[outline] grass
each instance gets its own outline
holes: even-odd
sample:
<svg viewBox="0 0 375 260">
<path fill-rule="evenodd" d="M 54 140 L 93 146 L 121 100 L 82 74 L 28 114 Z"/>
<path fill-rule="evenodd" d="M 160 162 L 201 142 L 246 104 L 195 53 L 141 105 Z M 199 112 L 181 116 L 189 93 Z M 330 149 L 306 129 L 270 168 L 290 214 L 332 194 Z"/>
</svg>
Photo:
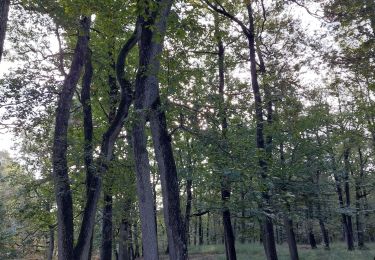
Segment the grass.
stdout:
<svg viewBox="0 0 375 260">
<path fill-rule="evenodd" d="M 307 245 L 298 245 L 299 253 L 300 260 L 343 260 L 347 259 L 354 260 L 375 260 L 375 244 L 367 244 L 368 250 L 362 250 L 348 251 L 345 246 L 345 244 L 337 243 L 331 245 L 331 250 L 325 250 L 323 246 L 319 246 L 318 249 L 313 250 Z M 225 256 L 224 245 L 205 245 L 201 246 L 193 246 L 189 248 L 190 259 L 201 260 L 226 260 Z M 265 258 L 263 246 L 260 244 L 236 244 L 237 260 L 264 260 Z M 277 247 L 277 249 L 279 260 L 289 260 L 290 258 L 287 244 L 285 243 L 282 245 Z"/>
</svg>

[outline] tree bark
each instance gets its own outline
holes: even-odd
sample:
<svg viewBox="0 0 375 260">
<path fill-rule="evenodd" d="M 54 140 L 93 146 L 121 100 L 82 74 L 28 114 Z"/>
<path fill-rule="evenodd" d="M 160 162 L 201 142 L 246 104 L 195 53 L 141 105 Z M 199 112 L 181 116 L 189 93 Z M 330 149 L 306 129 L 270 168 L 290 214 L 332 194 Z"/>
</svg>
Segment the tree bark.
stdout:
<svg viewBox="0 0 375 260">
<path fill-rule="evenodd" d="M 52 158 L 54 183 L 57 206 L 58 232 L 58 254 L 60 260 L 69 260 L 74 259 L 73 254 L 74 233 L 73 228 L 73 213 L 72 196 L 70 188 L 70 182 L 68 174 L 67 157 L 67 136 L 68 124 L 73 95 L 83 67 L 88 48 L 90 21 L 90 17 L 83 17 L 80 22 L 81 26 L 75 49 L 73 58 L 69 72 L 64 81 L 57 105 Z"/>
<path fill-rule="evenodd" d="M 111 260 L 112 258 L 112 235 L 113 237 L 112 230 L 112 195 L 106 194 L 105 193 L 104 198 L 103 216 L 102 218 L 103 222 L 102 227 L 102 238 L 101 251 L 101 255 L 100 259 L 103 260 Z"/>
<path fill-rule="evenodd" d="M 49 234 L 48 247 L 47 256 L 47 260 L 51 260 L 53 259 L 54 247 L 54 228 L 53 226 L 49 226 Z"/>
<path fill-rule="evenodd" d="M 130 228 L 131 227 L 128 221 L 124 219 L 121 223 L 120 226 L 119 243 L 119 247 L 118 260 L 131 260 L 131 256 L 129 252 Z"/>
<path fill-rule="evenodd" d="M 91 95 L 91 85 L 93 74 L 93 69 L 92 62 L 91 58 L 92 54 L 89 48 L 86 57 L 85 66 L 85 70 L 84 74 L 82 78 L 81 99 L 82 108 L 83 112 L 83 121 L 84 143 L 84 158 L 86 174 L 86 199 L 88 198 L 92 180 L 95 173 L 95 167 L 93 157 L 93 127 L 92 118 Z M 89 259 L 91 259 L 92 240 L 91 238 L 90 246 Z"/>
<path fill-rule="evenodd" d="M 8 15 L 10 3 L 10 0 L 1 0 L 0 3 L 0 62 L 1 62 L 4 46 L 4 44 L 6 33 L 8 19 Z"/>
<path fill-rule="evenodd" d="M 180 210 L 179 190 L 176 167 L 172 150 L 170 137 L 167 131 L 167 127 L 165 114 L 161 107 L 159 92 L 158 72 L 160 67 L 159 56 L 162 51 L 167 19 L 173 0 L 162 0 L 152 9 L 157 11 L 150 11 L 150 7 L 146 7 L 145 13 L 149 15 L 142 25 L 142 30 L 141 39 L 139 45 L 139 69 L 137 74 L 135 95 L 136 99 L 136 110 L 139 115 L 140 120 L 136 123 L 134 131 L 136 134 L 134 140 L 134 147 L 141 146 L 145 151 L 146 143 L 144 128 L 146 117 L 149 116 L 151 130 L 155 153 L 159 171 L 161 178 L 161 183 L 163 196 L 164 218 L 166 224 L 169 249 L 169 255 L 171 259 L 182 260 L 187 259 L 186 239 L 183 222 Z M 138 177 L 151 174 L 148 168 L 143 168 L 143 171 L 139 171 Z M 144 244 L 144 249 L 149 248 L 150 244 Z M 143 157 L 148 160 L 146 152 Z M 145 110 L 150 110 L 148 116 Z M 137 168 L 141 169 L 142 167 L 138 164 Z M 136 164 L 141 162 L 136 159 Z"/>
<path fill-rule="evenodd" d="M 357 230 L 358 246 L 359 249 L 363 249 L 366 248 L 364 242 L 364 219 L 362 209 L 363 209 L 362 202 L 361 203 L 362 199 L 363 196 L 361 186 L 363 182 L 364 171 L 364 167 L 363 156 L 360 148 L 358 148 L 359 158 L 360 172 L 360 176 L 356 179 L 355 183 L 356 201 L 356 226 Z"/>
<path fill-rule="evenodd" d="M 254 96 L 255 104 L 256 132 L 256 140 L 257 148 L 262 152 L 268 147 L 265 147 L 264 134 L 264 122 L 263 115 L 262 100 L 258 81 L 255 43 L 255 28 L 253 14 L 252 4 L 250 2 L 247 6 L 249 22 L 249 29 L 247 35 L 248 40 L 250 61 L 251 81 Z M 266 255 L 268 260 L 278 260 L 277 254 L 272 220 L 267 214 L 263 219 L 262 227 L 263 233 L 263 242 L 265 250 Z M 261 172 L 261 176 L 263 180 L 267 180 L 267 176 L 268 168 L 267 161 L 262 154 L 259 159 L 259 164 Z M 270 200 L 270 196 L 268 193 L 268 189 L 262 193 L 263 200 L 265 205 L 261 205 L 267 210 L 269 206 Z"/>
<path fill-rule="evenodd" d="M 345 167 L 344 174 L 344 186 L 346 201 L 346 206 L 347 210 L 349 210 L 351 205 L 350 198 L 349 176 L 350 167 L 349 156 L 349 152 L 351 151 L 347 148 L 344 152 L 344 163 Z M 348 243 L 348 250 L 354 250 L 354 242 L 353 233 L 352 222 L 352 218 L 350 214 L 346 214 L 347 227 L 347 231 L 346 235 Z"/>
<path fill-rule="evenodd" d="M 297 260 L 299 259 L 297 245 L 296 241 L 295 236 L 293 225 L 293 221 L 292 220 L 288 215 L 284 214 L 283 219 L 285 229 L 286 233 L 287 241 L 289 249 L 290 256 L 291 260 Z"/>
</svg>

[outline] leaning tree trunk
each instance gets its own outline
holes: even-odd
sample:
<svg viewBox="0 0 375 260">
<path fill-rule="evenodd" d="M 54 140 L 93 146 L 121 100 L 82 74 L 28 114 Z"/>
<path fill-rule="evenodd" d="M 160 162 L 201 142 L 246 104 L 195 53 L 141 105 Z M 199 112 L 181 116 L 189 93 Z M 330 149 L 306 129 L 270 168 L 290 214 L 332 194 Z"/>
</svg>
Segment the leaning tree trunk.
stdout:
<svg viewBox="0 0 375 260">
<path fill-rule="evenodd" d="M 125 118 L 127 117 L 132 98 L 131 82 L 126 79 L 124 70 L 125 66 L 125 60 L 128 54 L 138 41 L 139 35 L 139 27 L 137 22 L 135 31 L 124 45 L 120 52 L 116 70 L 121 89 L 121 96 L 116 115 L 104 134 L 103 134 L 101 147 L 99 157 L 97 160 L 96 174 L 93 176 L 88 193 L 81 226 L 78 239 L 74 251 L 75 259 L 85 260 L 89 258 L 90 252 L 90 247 L 94 228 L 96 211 L 101 192 L 102 184 L 102 177 L 106 172 L 108 168 L 108 164 L 112 158 L 115 142 L 122 128 Z"/>
<path fill-rule="evenodd" d="M 286 233 L 287 241 L 289 249 L 290 256 L 291 260 L 297 260 L 299 259 L 297 245 L 295 237 L 295 235 L 293 227 L 293 222 L 291 218 L 286 214 L 284 214 L 283 217 L 284 226 Z M 290 213 L 290 211 L 287 212 Z"/>
<path fill-rule="evenodd" d="M 262 100 L 258 81 L 257 68 L 256 54 L 255 43 L 255 29 L 252 5 L 251 3 L 247 4 L 249 23 L 249 28 L 247 32 L 249 51 L 250 60 L 251 82 L 252 87 L 254 96 L 255 104 L 256 132 L 256 144 L 258 149 L 262 151 L 266 149 L 264 137 L 264 125 Z M 267 215 L 263 217 L 262 223 L 263 237 L 263 242 L 265 250 L 266 255 L 268 260 L 278 260 L 277 254 L 272 219 Z M 259 159 L 259 164 L 261 172 L 261 176 L 263 180 L 267 179 L 268 168 L 267 161 L 262 155 Z M 270 204 L 270 198 L 269 191 L 267 190 L 262 193 L 263 203 L 263 208 L 269 208 Z"/>
<path fill-rule="evenodd" d="M 187 254 L 186 239 L 183 222 L 180 210 L 179 191 L 176 166 L 175 163 L 169 134 L 167 130 L 166 118 L 160 102 L 159 89 L 158 74 L 160 66 L 159 57 L 162 51 L 163 37 L 165 33 L 167 20 L 173 0 L 163 0 L 158 2 L 155 11 L 143 22 L 141 39 L 139 45 L 139 68 L 136 81 L 136 109 L 140 116 L 134 128 L 135 135 L 134 142 L 134 148 L 138 147 L 143 149 L 144 160 L 148 160 L 147 156 L 145 131 L 144 130 L 147 109 L 150 111 L 149 116 L 151 130 L 155 153 L 161 180 L 163 198 L 164 216 L 167 232 L 169 251 L 169 255 L 171 259 L 182 260 L 187 259 Z M 143 171 L 138 173 L 138 178 L 143 178 L 150 175 L 149 169 L 143 168 Z M 143 167 L 136 157 L 137 168 L 139 169 Z M 147 6 L 145 14 L 149 14 L 151 6 Z M 144 251 L 151 245 L 144 243 Z M 141 237 L 145 238 L 145 234 Z"/>
<path fill-rule="evenodd" d="M 8 19 L 8 15 L 10 3 L 10 0 L 0 0 L 0 61 L 1 63 L 2 53 L 3 55 L 4 44 L 6 33 Z"/>
<path fill-rule="evenodd" d="M 67 136 L 68 124 L 73 95 L 75 91 L 84 63 L 86 54 L 88 49 L 90 21 L 90 17 L 83 17 L 80 22 L 81 26 L 75 49 L 73 58 L 69 72 L 64 81 L 57 105 L 55 126 L 54 135 L 52 161 L 55 193 L 57 205 L 58 233 L 58 254 L 60 260 L 69 260 L 74 259 L 73 254 L 74 233 L 73 228 L 73 209 L 72 198 L 68 173 L 67 158 Z"/>
</svg>

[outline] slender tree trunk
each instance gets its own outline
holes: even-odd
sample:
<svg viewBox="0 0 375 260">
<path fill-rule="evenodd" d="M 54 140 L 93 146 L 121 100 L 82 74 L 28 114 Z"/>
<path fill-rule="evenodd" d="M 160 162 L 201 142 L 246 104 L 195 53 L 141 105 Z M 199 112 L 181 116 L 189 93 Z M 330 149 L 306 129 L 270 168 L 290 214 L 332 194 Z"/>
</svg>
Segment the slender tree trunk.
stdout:
<svg viewBox="0 0 375 260">
<path fill-rule="evenodd" d="M 228 260 L 233 260 L 237 259 L 236 255 L 235 244 L 235 238 L 231 221 L 231 215 L 229 209 L 225 204 L 229 202 L 231 193 L 230 180 L 228 180 L 226 176 L 222 176 L 221 185 L 221 197 L 223 204 L 222 216 L 223 220 L 224 230 L 224 238 L 225 242 L 226 254 Z M 219 81 L 219 88 L 218 90 L 220 99 L 219 110 L 219 114 L 221 122 L 222 138 L 226 145 L 227 139 L 226 135 L 228 126 L 227 119 L 227 115 L 225 105 L 225 63 L 224 65 L 225 57 L 225 51 L 223 43 L 220 35 L 218 18 L 216 16 L 215 22 L 217 38 L 218 54 Z"/>
<path fill-rule="evenodd" d="M 322 234 L 322 235 L 324 246 L 325 249 L 329 250 L 330 248 L 329 238 L 328 231 L 325 226 L 325 224 L 322 218 L 319 218 L 319 223 Z"/>
<path fill-rule="evenodd" d="M 317 244 L 315 238 L 315 234 L 314 236 L 313 230 L 311 226 L 309 226 L 308 231 L 308 236 L 310 245 L 312 249 L 316 249 L 317 248 Z"/>
<path fill-rule="evenodd" d="M 337 169 L 335 159 L 333 154 L 331 156 L 332 166 L 336 187 L 336 191 L 338 195 L 339 205 L 342 211 L 343 209 L 344 211 L 344 202 L 342 189 L 339 177 L 337 174 Z M 348 236 L 349 231 L 348 225 L 347 218 L 345 213 L 342 213 L 341 216 L 344 233 L 347 244 L 348 250 L 352 250 L 354 248 L 354 244 L 352 238 L 352 236 Z"/>
<path fill-rule="evenodd" d="M 291 260 L 297 260 L 299 259 L 296 238 L 293 225 L 293 221 L 291 217 L 290 218 L 291 213 L 291 209 L 290 205 L 287 201 L 286 204 L 286 212 L 283 216 L 284 227 L 286 232 L 287 241 Z M 280 165 L 281 163 L 283 173 L 285 173 L 286 166 L 285 159 L 284 148 L 284 144 L 282 141 L 280 144 Z"/>
<path fill-rule="evenodd" d="M 328 250 L 330 249 L 329 242 L 328 230 L 326 229 L 324 221 L 324 217 L 322 212 L 321 205 L 322 198 L 321 198 L 320 179 L 320 171 L 317 171 L 317 176 L 318 194 L 318 201 L 316 202 L 317 206 L 318 216 L 319 224 L 322 234 L 323 241 L 324 245 L 324 248 Z"/>
<path fill-rule="evenodd" d="M 190 150 L 188 147 L 187 158 L 187 162 L 188 176 L 186 180 L 186 196 L 185 217 L 185 222 L 184 220 L 187 243 L 188 242 L 190 245 L 190 233 L 189 229 L 190 225 L 190 218 L 192 206 L 192 198 L 193 200 L 192 193 L 192 188 L 193 182 L 192 178 L 193 170 L 193 164 L 190 152 Z M 189 142 L 187 139 L 187 146 L 189 146 Z"/>
<path fill-rule="evenodd" d="M 203 231 L 202 220 L 202 216 L 199 216 L 198 219 L 198 225 L 199 241 L 199 245 L 203 245 Z"/>
<path fill-rule="evenodd" d="M 134 233 L 133 231 L 134 239 L 135 248 L 134 253 L 134 258 L 140 257 L 140 250 L 138 240 L 138 226 L 136 220 L 133 227 L 134 229 Z"/>
<path fill-rule="evenodd" d="M 95 172 L 95 167 L 93 157 L 93 127 L 92 118 L 91 95 L 91 85 L 93 74 L 93 69 L 91 57 L 92 55 L 90 48 L 86 56 L 85 71 L 82 79 L 81 100 L 83 112 L 83 119 L 84 141 L 84 158 L 86 174 L 86 201 L 89 196 L 89 192 Z M 89 253 L 89 260 L 91 258 L 92 243 L 93 239 L 91 239 Z"/>
<path fill-rule="evenodd" d="M 119 242 L 119 247 L 118 260 L 131 260 L 131 256 L 129 253 L 129 247 L 130 231 L 130 227 L 131 227 L 128 221 L 124 219 L 121 223 L 120 225 Z"/>
<path fill-rule="evenodd" d="M 8 19 L 8 15 L 10 3 L 10 0 L 1 0 L 0 3 L 0 62 L 1 62 L 4 46 L 4 44 L 6 33 Z"/>
<path fill-rule="evenodd" d="M 295 235 L 293 227 L 293 222 L 291 218 L 286 214 L 284 214 L 283 219 L 285 229 L 286 233 L 287 241 L 289 249 L 290 256 L 291 260 L 297 260 L 299 259 L 297 245 L 295 237 Z"/>
<path fill-rule="evenodd" d="M 360 148 L 358 148 L 359 160 L 360 172 L 360 176 L 356 180 L 355 184 L 356 198 L 356 223 L 358 242 L 358 248 L 361 249 L 366 248 L 364 242 L 364 218 L 362 210 L 363 208 L 362 201 L 362 197 L 366 196 L 366 191 L 364 190 L 362 191 L 363 180 L 364 174 L 364 163 L 363 156 L 362 152 Z"/>
<path fill-rule="evenodd" d="M 247 4 L 249 23 L 249 29 L 247 33 L 248 42 L 249 46 L 250 66 L 251 74 L 251 83 L 253 91 L 255 103 L 256 132 L 256 140 L 257 148 L 261 151 L 266 149 L 264 138 L 264 122 L 263 115 L 262 100 L 258 81 L 257 68 L 256 54 L 255 43 L 255 28 L 253 14 L 252 3 Z M 268 260 L 278 260 L 277 254 L 272 219 L 267 215 L 263 217 L 262 225 L 263 237 L 263 242 L 265 250 L 266 255 Z M 267 180 L 267 176 L 268 168 L 267 161 L 262 155 L 259 159 L 259 164 L 261 171 L 261 176 L 263 180 Z M 263 200 L 264 202 L 261 208 L 265 209 L 269 208 L 270 198 L 269 191 L 267 190 L 262 193 Z"/>
<path fill-rule="evenodd" d="M 104 197 L 103 219 L 102 230 L 102 234 L 101 255 L 101 260 L 111 260 L 112 258 L 112 205 L 112 196 L 107 194 Z"/>
<path fill-rule="evenodd" d="M 103 206 L 102 225 L 102 229 L 101 260 L 112 260 L 112 253 L 113 227 L 112 218 L 113 214 L 112 212 L 113 208 L 112 204 L 111 179 L 110 177 L 109 184 L 107 185 L 107 189 L 104 189 L 103 199 L 104 201 Z M 110 51 L 109 57 L 111 61 L 111 70 L 108 76 L 109 96 L 109 107 L 108 122 L 110 126 L 115 119 L 116 115 L 116 111 L 119 99 L 119 89 L 116 82 L 116 78 L 112 74 L 116 68 L 115 63 L 113 59 L 113 55 Z"/>
<path fill-rule="evenodd" d="M 51 260 L 53 259 L 54 247 L 55 246 L 54 243 L 54 234 L 55 236 L 54 228 L 53 226 L 49 226 L 49 230 L 48 247 L 47 256 L 47 260 Z"/>
<path fill-rule="evenodd" d="M 210 215 L 209 211 L 207 215 L 207 219 L 206 234 L 206 244 L 209 245 L 210 243 Z"/>
<path fill-rule="evenodd" d="M 194 246 L 198 245 L 197 244 L 198 228 L 198 222 L 196 218 L 194 220 Z"/>
<path fill-rule="evenodd" d="M 67 136 L 68 124 L 73 95 L 83 67 L 88 47 L 89 38 L 90 18 L 84 16 L 81 21 L 81 29 L 78 37 L 70 70 L 64 81 L 61 93 L 57 105 L 52 159 L 54 183 L 57 206 L 58 232 L 58 254 L 60 260 L 69 260 L 74 259 L 73 250 L 74 235 L 73 226 L 73 212 L 72 197 L 70 187 L 70 182 L 68 174 L 67 157 Z"/>
<path fill-rule="evenodd" d="M 350 198 L 349 176 L 350 167 L 349 156 L 349 149 L 345 149 L 344 154 L 344 162 L 345 166 L 344 177 L 344 185 L 346 201 L 346 206 L 349 211 L 351 205 Z M 353 236 L 352 219 L 351 215 L 347 214 L 346 213 L 347 227 L 347 233 L 346 233 L 348 244 L 348 250 L 354 250 L 354 240 Z"/>
</svg>

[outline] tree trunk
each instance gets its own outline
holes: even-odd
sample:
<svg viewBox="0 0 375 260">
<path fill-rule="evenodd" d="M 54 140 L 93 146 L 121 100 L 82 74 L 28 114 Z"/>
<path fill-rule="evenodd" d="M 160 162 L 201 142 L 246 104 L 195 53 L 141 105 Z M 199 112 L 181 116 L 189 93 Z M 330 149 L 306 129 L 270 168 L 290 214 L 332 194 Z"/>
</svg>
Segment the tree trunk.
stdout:
<svg viewBox="0 0 375 260">
<path fill-rule="evenodd" d="M 252 5 L 252 2 L 247 4 L 249 23 L 249 28 L 247 32 L 247 36 L 248 40 L 250 61 L 251 81 L 255 103 L 256 132 L 256 143 L 258 150 L 263 151 L 268 147 L 265 146 L 264 135 L 264 122 L 263 115 L 262 100 L 258 81 L 257 68 L 256 54 L 255 43 L 255 29 Z M 272 219 L 266 214 L 263 218 L 262 224 L 263 238 L 263 242 L 265 250 L 266 255 L 268 260 L 278 260 L 277 254 Z M 259 164 L 261 171 L 261 176 L 263 180 L 267 180 L 267 175 L 268 169 L 267 160 L 261 155 L 259 159 Z M 270 198 L 269 191 L 267 190 L 262 193 L 263 201 L 262 209 L 266 209 L 269 208 Z"/>
<path fill-rule="evenodd" d="M 166 22 L 173 0 L 161 0 L 157 5 L 155 12 L 143 22 L 141 38 L 139 45 L 139 68 L 136 81 L 136 111 L 151 109 L 149 116 L 150 124 L 156 158 L 161 179 L 161 183 L 163 196 L 164 218 L 167 231 L 169 250 L 169 255 L 171 259 L 182 260 L 187 259 L 186 235 L 184 229 L 183 221 L 180 210 L 179 190 L 176 167 L 172 150 L 170 137 L 167 130 L 165 114 L 161 107 L 159 92 L 158 72 L 160 67 L 159 56 L 162 51 L 163 38 L 166 30 Z M 135 147 L 139 145 L 138 141 L 146 141 L 144 135 L 145 115 L 141 116 L 139 122 L 136 126 L 133 132 L 138 132 L 135 137 L 134 142 Z M 144 249 L 150 247 L 150 245 L 144 243 Z M 151 13 L 147 6 L 146 13 Z M 151 174 L 145 171 L 142 175 Z M 141 237 L 145 238 L 145 234 Z M 140 132 L 137 128 L 141 129 Z"/>
<path fill-rule="evenodd" d="M 113 225 L 112 221 L 113 213 L 112 199 L 111 184 L 111 178 L 107 178 L 109 179 L 107 189 L 104 189 L 103 200 L 102 227 L 101 255 L 101 260 L 112 260 L 112 251 L 113 229 Z M 114 61 L 112 52 L 110 52 L 109 57 L 111 61 L 111 70 L 108 75 L 109 97 L 109 107 L 108 122 L 110 126 L 115 119 L 116 115 L 117 104 L 119 100 L 119 89 L 117 86 L 116 79 L 111 72 L 115 72 L 116 66 Z M 131 146 L 131 139 L 129 142 L 129 146 Z"/>
<path fill-rule="evenodd" d="M 81 99 L 83 114 L 83 119 L 84 141 L 84 158 L 86 174 L 86 201 L 89 196 L 89 192 L 95 172 L 95 167 L 93 157 L 93 127 L 92 118 L 91 95 L 91 85 L 93 74 L 93 69 L 91 57 L 92 55 L 90 48 L 86 56 L 85 71 L 82 80 Z M 91 254 L 93 238 L 90 243 L 89 255 L 89 259 L 91 259 Z"/>
<path fill-rule="evenodd" d="M 138 240 L 138 226 L 136 220 L 133 227 L 134 229 L 134 233 L 133 231 L 134 239 L 135 248 L 134 253 L 134 258 L 136 258 L 140 257 L 140 250 Z"/>
<path fill-rule="evenodd" d="M 315 235 L 314 235 L 312 227 L 309 227 L 308 234 L 309 242 L 312 249 L 316 249 L 317 247 L 316 241 L 315 239 Z"/>
<path fill-rule="evenodd" d="M 73 252 L 74 235 L 73 226 L 73 212 L 72 197 L 70 187 L 70 182 L 68 174 L 67 157 L 67 136 L 68 124 L 73 95 L 75 91 L 84 63 L 88 47 L 89 38 L 90 18 L 84 16 L 81 21 L 81 29 L 78 37 L 70 70 L 64 81 L 57 105 L 52 158 L 54 183 L 57 206 L 58 232 L 58 254 L 60 260 L 69 260 L 74 259 Z"/>
<path fill-rule="evenodd" d="M 122 128 L 125 118 L 127 117 L 132 98 L 131 82 L 125 78 L 123 71 L 126 57 L 130 50 L 134 47 L 138 40 L 139 36 L 139 31 L 138 20 L 133 34 L 124 45 L 120 52 L 116 70 L 121 88 L 121 97 L 116 115 L 107 129 L 102 138 L 102 142 L 95 175 L 93 176 L 88 194 L 88 197 L 83 214 L 83 218 L 77 243 L 74 249 L 75 259 L 87 260 L 90 253 L 90 246 L 95 222 L 95 218 L 97 206 L 100 197 L 102 185 L 102 177 L 108 168 L 108 164 L 112 159 L 115 142 Z"/>
<path fill-rule="evenodd" d="M 329 250 L 330 248 L 329 238 L 328 231 L 325 226 L 323 219 L 320 218 L 319 221 L 320 228 L 322 233 L 322 235 L 324 246 L 325 249 Z"/>
<path fill-rule="evenodd" d="M 131 260 L 131 256 L 129 252 L 130 226 L 129 222 L 124 219 L 121 223 L 120 225 L 119 242 L 119 247 L 118 260 Z"/>
<path fill-rule="evenodd" d="M 141 224 L 142 235 L 143 255 L 145 259 L 149 260 L 158 259 L 158 249 L 156 229 L 156 225 L 153 195 L 151 186 L 150 171 L 151 173 L 147 149 L 147 140 L 145 134 L 145 119 L 143 113 L 135 122 L 132 132 L 133 134 L 133 145 L 135 162 L 137 177 L 137 191 L 138 195 Z M 135 99 L 135 109 L 143 109 L 139 105 L 137 98 Z"/>
<path fill-rule="evenodd" d="M 363 211 L 362 213 L 363 206 L 361 202 L 365 194 L 365 191 L 362 192 L 361 185 L 363 184 L 364 168 L 363 156 L 360 148 L 358 148 L 359 158 L 360 172 L 360 176 L 356 179 L 355 183 L 356 199 L 356 223 L 358 242 L 358 248 L 361 249 L 366 248 L 364 244 L 364 220 Z"/>
<path fill-rule="evenodd" d="M 49 226 L 49 234 L 48 247 L 47 256 L 47 260 L 51 260 L 53 259 L 54 247 L 54 228 L 53 226 Z"/>
<path fill-rule="evenodd" d="M 230 186 L 230 182 L 227 178 L 223 173 L 221 184 L 221 198 L 223 205 L 222 215 L 224 228 L 224 238 L 225 242 L 226 254 L 228 260 L 233 260 L 237 259 L 236 255 L 235 244 L 235 239 L 232 225 L 231 220 L 231 215 L 229 209 L 225 204 L 230 200 L 231 191 Z M 219 80 L 219 89 L 218 89 L 220 101 L 219 108 L 219 115 L 221 122 L 222 138 L 225 144 L 227 143 L 227 137 L 226 135 L 228 126 L 227 119 L 227 115 L 225 105 L 225 63 L 224 65 L 225 57 L 225 51 L 223 43 L 220 34 L 219 27 L 219 23 L 216 16 L 215 23 L 215 28 L 217 36 L 218 56 Z M 221 167 L 224 171 L 224 167 Z"/>
<path fill-rule="evenodd" d="M 166 223 L 169 249 L 169 255 L 171 259 L 182 260 L 187 258 L 186 234 L 185 231 L 180 210 L 179 191 L 176 166 L 175 163 L 171 145 L 171 141 L 167 131 L 166 119 L 163 111 L 160 111 L 160 101 L 156 101 L 155 107 L 153 108 L 154 112 L 151 116 L 150 121 L 152 137 L 154 144 L 155 152 L 161 179 L 163 197 L 164 217 Z"/>
<path fill-rule="evenodd" d="M 295 237 L 295 235 L 293 227 L 293 222 L 291 218 L 288 215 L 284 214 L 283 219 L 285 229 L 286 233 L 290 256 L 291 260 L 297 260 L 299 259 L 297 245 Z"/>
<path fill-rule="evenodd" d="M 1 62 L 4 46 L 4 44 L 6 33 L 8 19 L 8 15 L 10 3 L 10 0 L 1 0 L 0 3 L 0 62 Z"/>
<path fill-rule="evenodd" d="M 349 210 L 351 205 L 350 204 L 350 197 L 349 176 L 350 167 L 349 156 L 349 151 L 351 151 L 347 148 L 344 152 L 344 162 L 345 166 L 344 175 L 344 185 L 346 201 L 346 206 L 347 210 Z M 354 250 L 354 242 L 353 233 L 352 222 L 352 218 L 350 214 L 346 214 L 347 224 L 347 231 L 346 235 L 348 243 L 348 250 Z"/>
<path fill-rule="evenodd" d="M 101 254 L 101 260 L 111 260 L 112 258 L 112 235 L 113 237 L 112 230 L 112 196 L 105 193 L 104 198 L 104 203 L 103 214 L 102 221 L 103 219 L 102 228 L 102 235 Z"/>
<path fill-rule="evenodd" d="M 202 220 L 202 216 L 199 216 L 198 219 L 198 227 L 199 241 L 199 245 L 203 245 L 203 233 Z"/>
<path fill-rule="evenodd" d="M 333 154 L 331 154 L 332 167 L 336 186 L 336 191 L 338 195 L 339 205 L 342 211 L 343 209 L 344 211 L 344 205 L 343 194 L 341 185 L 339 177 L 337 174 L 337 169 L 335 159 Z M 348 225 L 347 218 L 345 213 L 342 213 L 341 216 L 344 233 L 347 244 L 348 250 L 353 250 L 354 246 L 353 239 L 352 241 L 352 236 L 348 236 L 349 230 Z"/>
</svg>

